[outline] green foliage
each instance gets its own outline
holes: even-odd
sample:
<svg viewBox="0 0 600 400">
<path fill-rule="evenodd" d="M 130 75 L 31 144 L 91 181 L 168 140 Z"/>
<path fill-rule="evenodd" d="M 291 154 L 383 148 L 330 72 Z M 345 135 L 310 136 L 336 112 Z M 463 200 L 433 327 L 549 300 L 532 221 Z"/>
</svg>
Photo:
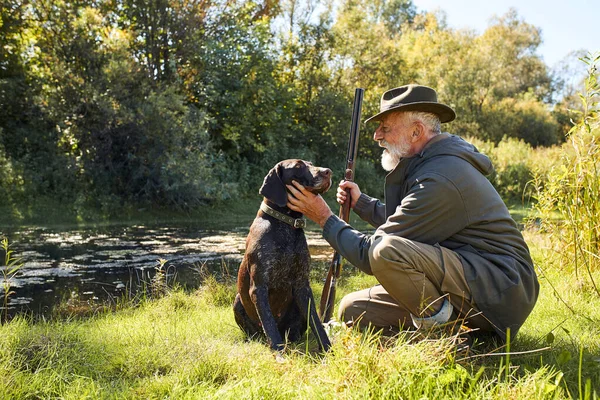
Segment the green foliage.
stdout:
<svg viewBox="0 0 600 400">
<path fill-rule="evenodd" d="M 135 58 L 141 56 L 133 51 L 141 34 L 119 28 L 103 15 L 104 7 L 92 8 L 68 2 L 53 2 L 35 1 L 29 11 L 36 16 L 28 29 L 36 46 L 26 62 L 32 67 L 25 72 L 47 127 L 43 135 L 27 126 L 4 129 L 4 146 L 12 161 L 27 175 L 22 186 L 34 195 L 47 194 L 73 200 L 75 204 L 103 208 L 108 214 L 126 202 L 190 208 L 208 199 L 229 197 L 238 193 L 235 184 L 221 185 L 226 161 L 213 147 L 205 127 L 206 113 L 187 103 L 177 81 L 160 84 L 159 80 L 167 80 L 162 73 L 160 79 L 146 71 Z M 21 130 L 27 131 L 26 135 L 19 135 Z M 168 6 L 164 2 L 162 12 Z"/>
<path fill-rule="evenodd" d="M 438 89 L 441 100 L 454 107 L 458 116 L 457 121 L 450 124 L 450 130 L 462 136 L 472 136 L 497 143 L 504 137 L 520 138 L 535 146 L 557 144 L 557 126 L 545 102 L 551 92 L 551 80 L 545 65 L 535 52 L 541 41 L 538 29 L 520 19 L 512 9 L 506 15 L 495 20 L 482 35 L 478 36 L 470 31 L 455 31 L 444 26 L 434 14 L 421 15 L 415 22 L 419 29 L 407 29 L 397 43 L 406 65 L 404 79 L 425 84 Z"/>
<path fill-rule="evenodd" d="M 197 293 L 208 306 L 227 307 L 232 305 L 236 295 L 237 290 L 234 282 L 230 280 L 223 282 L 217 280 L 214 275 L 207 275 L 204 279 L 203 284 Z"/>
<path fill-rule="evenodd" d="M 540 187 L 545 184 L 547 177 L 559 162 L 560 155 L 563 151 L 562 147 L 556 146 L 546 148 L 542 147 L 534 148 L 521 139 L 511 138 L 505 138 L 497 144 L 491 141 L 485 141 L 472 137 L 466 139 L 473 144 L 481 152 L 487 155 L 492 161 L 495 171 L 488 177 L 505 202 L 514 204 L 523 203 L 528 203 L 535 200 L 536 184 Z"/>
<path fill-rule="evenodd" d="M 533 176 L 528 161 L 529 157 L 532 152 L 532 148 L 521 140 L 512 139 L 508 139 L 498 143 L 494 150 L 492 159 L 494 164 L 495 170 L 491 180 L 501 195 L 504 200 L 515 201 L 529 200 L 532 193 L 532 185 L 530 185 Z"/>
<path fill-rule="evenodd" d="M 600 297 L 598 274 L 600 267 L 600 259 L 598 255 L 600 251 L 600 154 L 599 146 L 600 128 L 598 117 L 598 108 L 600 92 L 597 67 L 600 62 L 600 55 L 591 54 L 582 59 L 589 67 L 584 91 L 580 94 L 583 110 L 579 122 L 570 130 L 566 150 L 562 154 L 560 165 L 547 176 L 545 185 L 538 190 L 537 197 L 540 228 L 551 234 L 555 243 L 553 249 L 557 257 L 554 261 L 560 264 L 566 272 L 573 273 L 583 286 L 588 286 Z"/>
<path fill-rule="evenodd" d="M 489 139 L 495 142 L 499 142 L 504 137 L 510 137 L 523 140 L 530 144 L 538 146 L 550 146 L 559 143 L 559 126 L 549 111 L 548 106 L 537 100 L 530 93 L 518 98 L 507 97 L 499 101 L 484 108 L 484 114 L 481 121 L 482 125 L 487 127 L 486 131 Z"/>
<path fill-rule="evenodd" d="M 11 289 L 12 284 L 11 281 L 16 275 L 22 267 L 21 259 L 13 257 L 13 252 L 10 248 L 9 243 L 7 238 L 3 238 L 1 242 L 0 246 L 4 253 L 4 258 L 3 263 L 0 267 L 2 275 L 2 280 L 1 285 L 3 297 L 2 308 L 3 312 L 0 316 L 0 322 L 5 323 L 8 319 L 8 305 L 9 297 L 14 293 Z"/>
<path fill-rule="evenodd" d="M 304 158 L 333 169 L 336 180 L 342 177 L 354 88 L 366 87 L 363 116 L 375 114 L 382 91 L 411 81 L 436 87 L 441 99 L 456 108 L 459 118 L 447 127 L 450 132 L 498 143 L 505 137 L 519 139 L 533 146 L 547 146 L 563 141 L 558 133 L 568 118 L 562 105 L 550 113 L 550 102 L 559 87 L 536 52 L 540 42 L 540 30 L 520 19 L 514 10 L 494 20 L 483 34 L 448 28 L 442 15 L 419 12 L 411 0 L 381 0 L 330 2 L 213 1 L 161 0 L 150 2 L 96 0 L 91 2 L 36 0 L 5 0 L 0 33 L 0 97 L 0 192 L 17 215 L 26 213 L 27 208 L 41 198 L 50 198 L 71 206 L 80 216 L 90 207 L 102 214 L 119 214 L 121 209 L 135 205 L 191 209 L 213 202 L 255 193 L 268 169 L 283 158 Z M 379 165 L 381 150 L 371 138 L 372 126 L 363 126 L 359 154 L 365 187 L 373 194 L 379 193 L 383 172 Z M 498 178 L 510 197 L 520 196 L 527 173 L 518 164 Z M 509 189 L 509 181 L 516 179 L 520 182 Z"/>
</svg>

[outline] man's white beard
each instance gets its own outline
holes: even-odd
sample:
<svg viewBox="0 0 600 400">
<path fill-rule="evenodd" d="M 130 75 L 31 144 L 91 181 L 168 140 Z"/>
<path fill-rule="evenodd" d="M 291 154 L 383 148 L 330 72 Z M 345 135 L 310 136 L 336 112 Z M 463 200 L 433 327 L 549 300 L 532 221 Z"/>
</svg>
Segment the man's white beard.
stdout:
<svg viewBox="0 0 600 400">
<path fill-rule="evenodd" d="M 393 170 L 398 163 L 399 162 L 399 158 L 395 157 L 391 152 L 386 149 L 384 149 L 382 153 L 381 160 L 381 164 L 384 170 L 389 172 Z"/>
<path fill-rule="evenodd" d="M 380 141 L 380 145 L 385 147 L 382 154 L 381 160 L 381 164 L 384 170 L 389 172 L 395 168 L 399 162 L 401 158 L 405 157 L 409 154 L 410 150 L 410 143 L 406 143 L 390 144 L 384 141 Z"/>
</svg>

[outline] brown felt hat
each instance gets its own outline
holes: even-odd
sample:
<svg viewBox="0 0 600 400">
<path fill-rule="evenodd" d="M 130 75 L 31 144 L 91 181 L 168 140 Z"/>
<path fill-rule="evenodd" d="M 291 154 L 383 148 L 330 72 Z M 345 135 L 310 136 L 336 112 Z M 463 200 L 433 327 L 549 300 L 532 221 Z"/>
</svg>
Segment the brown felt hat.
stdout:
<svg viewBox="0 0 600 400">
<path fill-rule="evenodd" d="M 389 90 L 384 93 L 381 99 L 379 113 L 367 119 L 365 122 L 380 120 L 383 116 L 391 112 L 398 111 L 414 111 L 427 112 L 435 114 L 439 117 L 441 123 L 449 122 L 455 119 L 456 115 L 454 110 L 448 106 L 437 101 L 437 94 L 434 89 L 424 86 L 414 84 L 410 84 Z"/>
</svg>

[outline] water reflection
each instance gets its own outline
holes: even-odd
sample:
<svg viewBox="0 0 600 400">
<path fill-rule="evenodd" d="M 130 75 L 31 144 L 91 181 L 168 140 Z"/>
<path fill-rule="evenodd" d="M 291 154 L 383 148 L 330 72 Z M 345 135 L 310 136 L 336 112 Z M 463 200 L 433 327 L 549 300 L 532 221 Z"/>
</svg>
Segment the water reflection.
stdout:
<svg viewBox="0 0 600 400">
<path fill-rule="evenodd" d="M 134 294 L 140 287 L 148 284 L 154 275 L 158 259 L 167 259 L 169 279 L 189 288 L 198 287 L 201 283 L 200 269 L 217 274 L 228 273 L 235 276 L 244 251 L 247 228 L 236 228 L 229 230 L 204 230 L 191 226 L 146 226 L 138 225 L 129 227 L 110 227 L 98 229 L 68 230 L 64 231 L 40 228 L 24 229 L 2 234 L 9 238 L 14 255 L 22 259 L 23 266 L 10 283 L 15 294 L 11 295 L 9 303 L 9 314 L 28 312 L 38 316 L 49 316 L 56 304 L 75 298 L 79 301 L 101 303 Z M 324 259 L 330 256 L 329 247 L 318 232 L 306 232 L 314 259 Z"/>
</svg>

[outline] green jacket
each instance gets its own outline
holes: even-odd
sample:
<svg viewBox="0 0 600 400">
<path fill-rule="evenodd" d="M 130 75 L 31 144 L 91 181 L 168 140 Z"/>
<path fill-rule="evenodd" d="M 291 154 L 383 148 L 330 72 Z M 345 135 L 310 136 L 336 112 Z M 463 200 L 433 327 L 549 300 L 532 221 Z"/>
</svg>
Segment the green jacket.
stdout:
<svg viewBox="0 0 600 400">
<path fill-rule="evenodd" d="M 475 304 L 496 328 L 497 333 L 505 340 L 508 327 L 513 338 L 532 310 L 538 297 L 539 285 L 528 248 L 516 224 L 498 193 L 485 176 L 493 171 L 491 161 L 473 146 L 459 137 L 444 133 L 430 141 L 421 153 L 401 160 L 394 170 L 387 175 L 385 183 L 385 204 L 364 194 L 359 199 L 353 211 L 376 228 L 374 234 L 370 236 L 357 231 L 336 216 L 329 217 L 324 227 L 323 236 L 348 262 L 371 275 L 368 253 L 371 244 L 375 238 L 385 235 L 394 235 L 431 245 L 438 244 L 456 252 L 460 257 Z"/>
</svg>

